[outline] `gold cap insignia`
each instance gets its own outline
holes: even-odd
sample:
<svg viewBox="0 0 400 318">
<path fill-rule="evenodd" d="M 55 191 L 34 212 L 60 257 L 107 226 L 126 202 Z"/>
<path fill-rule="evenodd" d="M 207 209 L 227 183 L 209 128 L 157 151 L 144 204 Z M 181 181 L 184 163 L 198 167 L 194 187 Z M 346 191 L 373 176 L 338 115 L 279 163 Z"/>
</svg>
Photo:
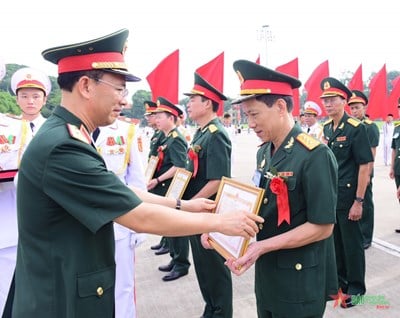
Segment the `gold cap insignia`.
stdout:
<svg viewBox="0 0 400 318">
<path fill-rule="evenodd" d="M 325 82 L 323 88 L 324 86 L 324 90 L 326 90 L 330 88 L 331 87 L 329 81 L 327 81 Z"/>
</svg>

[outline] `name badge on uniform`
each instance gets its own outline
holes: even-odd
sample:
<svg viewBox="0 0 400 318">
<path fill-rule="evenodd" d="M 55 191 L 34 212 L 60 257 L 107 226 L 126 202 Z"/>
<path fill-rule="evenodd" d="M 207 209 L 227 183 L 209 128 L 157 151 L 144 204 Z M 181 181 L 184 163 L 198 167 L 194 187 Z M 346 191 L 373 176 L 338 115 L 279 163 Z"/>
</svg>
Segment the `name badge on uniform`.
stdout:
<svg viewBox="0 0 400 318">
<path fill-rule="evenodd" d="M 255 186 L 257 187 L 261 186 L 260 185 L 262 174 L 259 170 L 255 170 L 255 172 L 252 178 L 252 180 Z"/>
</svg>

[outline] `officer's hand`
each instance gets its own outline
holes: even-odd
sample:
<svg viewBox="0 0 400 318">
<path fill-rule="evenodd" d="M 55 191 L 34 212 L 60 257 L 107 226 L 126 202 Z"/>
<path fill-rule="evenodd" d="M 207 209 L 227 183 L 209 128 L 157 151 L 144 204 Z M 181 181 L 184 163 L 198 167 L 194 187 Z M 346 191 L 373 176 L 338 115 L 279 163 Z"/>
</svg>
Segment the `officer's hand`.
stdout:
<svg viewBox="0 0 400 318">
<path fill-rule="evenodd" d="M 210 212 L 214 209 L 216 205 L 214 201 L 209 199 L 203 198 L 196 198 L 198 199 L 186 200 L 182 200 L 182 205 L 181 209 L 186 211 L 193 212 Z"/>
<path fill-rule="evenodd" d="M 354 202 L 349 212 L 348 219 L 354 221 L 358 221 L 361 219 L 362 215 L 362 203 L 355 201 Z"/>
<path fill-rule="evenodd" d="M 223 218 L 218 231 L 224 234 L 228 235 L 237 236 L 241 236 L 247 239 L 255 236 L 259 231 L 259 227 L 258 223 L 263 223 L 265 219 L 252 213 L 244 212 L 230 212 L 232 213 L 218 214 Z"/>
<path fill-rule="evenodd" d="M 239 276 L 243 274 L 245 272 L 254 264 L 261 254 L 261 251 L 259 242 L 252 242 L 248 247 L 244 255 L 236 260 L 232 259 L 228 259 L 225 263 L 225 264 L 231 271 L 233 273 Z"/>
<path fill-rule="evenodd" d="M 213 249 L 213 248 L 209 241 L 209 237 L 208 233 L 205 233 L 201 235 L 201 242 L 202 246 L 206 249 Z"/>
</svg>

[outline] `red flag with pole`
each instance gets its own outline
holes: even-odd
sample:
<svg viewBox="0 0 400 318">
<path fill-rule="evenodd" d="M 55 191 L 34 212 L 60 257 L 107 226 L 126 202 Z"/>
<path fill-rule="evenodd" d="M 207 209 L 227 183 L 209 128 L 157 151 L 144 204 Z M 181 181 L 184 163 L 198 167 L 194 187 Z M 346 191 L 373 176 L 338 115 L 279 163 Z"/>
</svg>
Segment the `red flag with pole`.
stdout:
<svg viewBox="0 0 400 318">
<path fill-rule="evenodd" d="M 294 77 L 299 78 L 298 58 L 295 58 L 287 63 L 279 66 L 275 70 Z M 298 116 L 300 113 L 300 105 L 299 90 L 298 88 L 293 90 L 293 99 L 294 103 L 293 110 L 292 112 L 293 116 Z"/>
<path fill-rule="evenodd" d="M 392 113 L 396 118 L 398 114 L 398 102 L 400 95 L 400 76 L 397 76 L 396 78 L 392 80 L 392 89 L 388 98 L 388 113 Z"/>
<path fill-rule="evenodd" d="M 351 90 L 355 90 L 364 91 L 364 86 L 362 76 L 362 64 L 360 64 L 353 76 L 348 85 L 348 88 Z"/>
<path fill-rule="evenodd" d="M 223 94 L 224 74 L 224 52 L 223 52 L 207 63 L 197 68 L 195 72 L 196 72 L 215 88 Z M 222 101 L 219 106 L 217 113 L 218 116 L 222 116 L 224 111 L 224 102 Z"/>
<path fill-rule="evenodd" d="M 319 65 L 312 73 L 311 75 L 305 83 L 305 88 L 307 92 L 307 101 L 312 101 L 318 104 L 322 111 L 321 116 L 326 116 L 326 112 L 324 107 L 321 107 L 321 100 L 320 96 L 322 95 L 322 90 L 320 87 L 321 82 L 324 78 L 329 77 L 329 64 L 328 59 Z"/>
<path fill-rule="evenodd" d="M 387 82 L 386 63 L 380 70 L 371 80 L 369 86 L 370 90 L 368 107 L 367 112 L 372 120 L 380 118 L 385 118 L 388 112 L 387 95 Z"/>
<path fill-rule="evenodd" d="M 177 49 L 161 61 L 157 66 L 146 78 L 149 84 L 151 90 L 152 96 L 152 100 L 156 101 L 157 98 L 161 96 L 167 99 L 172 103 L 177 104 L 178 102 L 179 75 L 179 49 Z"/>
</svg>

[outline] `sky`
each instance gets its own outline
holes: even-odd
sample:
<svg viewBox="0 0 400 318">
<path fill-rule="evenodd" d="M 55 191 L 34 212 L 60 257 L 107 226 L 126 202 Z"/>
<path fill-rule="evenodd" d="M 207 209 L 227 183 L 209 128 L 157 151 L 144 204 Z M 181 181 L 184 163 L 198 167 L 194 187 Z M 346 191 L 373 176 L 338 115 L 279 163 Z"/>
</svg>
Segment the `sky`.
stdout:
<svg viewBox="0 0 400 318">
<path fill-rule="evenodd" d="M 180 49 L 180 77 L 179 94 L 180 98 L 193 87 L 194 71 L 221 53 L 225 53 L 224 94 L 233 98 L 239 94 L 239 81 L 231 66 L 236 59 L 247 59 L 254 62 L 260 54 L 261 64 L 274 68 L 299 57 L 299 78 L 304 83 L 319 64 L 328 59 L 331 76 L 341 78 L 344 72 L 353 73 L 362 62 L 364 82 L 372 72 L 378 72 L 386 62 L 387 71 L 400 70 L 400 47 L 399 40 L 400 24 L 395 1 L 380 0 L 369 3 L 356 0 L 317 1 L 281 0 L 276 1 L 260 0 L 230 1 L 224 0 L 140 0 L 114 0 L 109 3 L 89 0 L 69 0 L 60 4 L 57 0 L 43 5 L 40 1 L 19 1 L 3 0 L 0 6 L 0 58 L 6 63 L 24 64 L 41 70 L 52 76 L 57 76 L 57 67 L 42 58 L 41 52 L 47 48 L 89 40 L 109 34 L 123 28 L 130 29 L 126 59 L 130 71 L 143 79 L 138 83 L 128 83 L 128 88 L 132 93 L 139 89 L 150 90 L 146 78 L 159 62 L 176 49 Z M 266 30 L 269 36 L 265 37 Z"/>
</svg>

